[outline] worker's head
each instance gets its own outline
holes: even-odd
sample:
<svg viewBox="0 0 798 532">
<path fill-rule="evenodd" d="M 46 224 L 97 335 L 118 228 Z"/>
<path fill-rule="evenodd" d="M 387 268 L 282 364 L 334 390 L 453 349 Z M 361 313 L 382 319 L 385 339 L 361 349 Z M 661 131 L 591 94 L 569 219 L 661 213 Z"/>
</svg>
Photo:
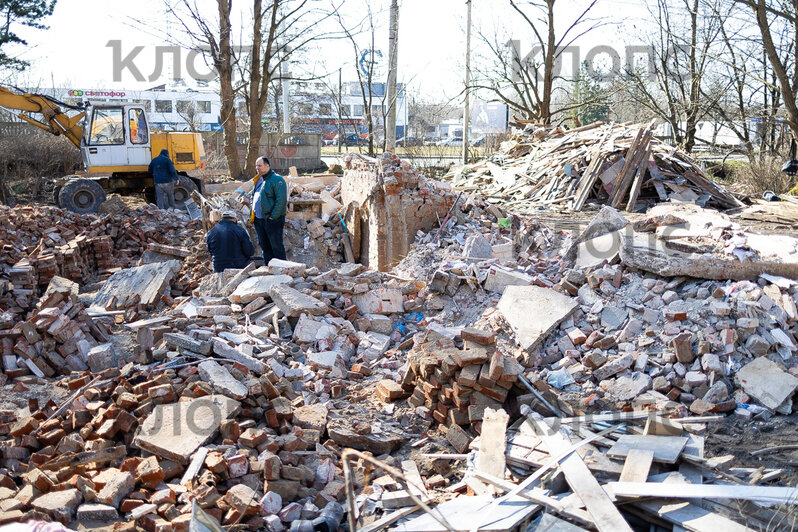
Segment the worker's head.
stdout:
<svg viewBox="0 0 798 532">
<path fill-rule="evenodd" d="M 260 156 L 256 161 L 256 166 L 255 164 L 256 171 L 260 174 L 267 174 L 270 170 L 270 163 L 268 158 L 264 156 Z"/>
<path fill-rule="evenodd" d="M 234 210 L 229 208 L 226 208 L 222 210 L 222 219 L 227 219 L 235 221 L 236 219 L 236 214 Z"/>
<path fill-rule="evenodd" d="M 169 155 L 168 149 L 162 149 L 160 153 L 161 156 L 165 156 L 168 157 Z"/>
</svg>

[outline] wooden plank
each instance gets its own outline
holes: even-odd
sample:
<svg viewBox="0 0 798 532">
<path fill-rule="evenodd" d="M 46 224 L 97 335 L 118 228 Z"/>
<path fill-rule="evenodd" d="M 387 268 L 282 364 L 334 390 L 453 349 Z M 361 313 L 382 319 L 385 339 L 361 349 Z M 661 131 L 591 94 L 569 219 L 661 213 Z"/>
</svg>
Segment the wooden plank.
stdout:
<svg viewBox="0 0 798 532">
<path fill-rule="evenodd" d="M 381 518 L 366 526 L 358 529 L 358 532 L 376 532 L 385 528 L 386 528 L 400 519 L 413 513 L 421 507 L 419 506 L 411 506 L 413 507 L 404 508 L 385 515 Z"/>
<path fill-rule="evenodd" d="M 554 498 L 549 496 L 549 492 L 538 489 L 530 489 L 518 493 L 518 496 L 545 507 L 554 512 L 573 520 L 578 523 L 585 526 L 596 526 L 589 514 L 583 510 L 569 508 L 561 502 Z M 516 484 L 476 471 L 471 474 L 480 480 L 503 490 L 506 492 L 510 492 L 518 486 Z"/>
<path fill-rule="evenodd" d="M 769 504 L 781 504 L 794 505 L 798 504 L 798 488 L 793 487 L 759 486 L 720 484 L 701 484 L 645 482 L 610 482 L 606 486 L 615 496 L 652 497 L 682 499 L 702 499 L 709 498 L 746 500 L 757 501 Z"/>
<path fill-rule="evenodd" d="M 461 496 L 438 505 L 435 509 L 435 514 L 445 520 L 457 532 L 470 530 L 473 524 L 481 518 L 487 522 L 479 529 L 483 532 L 504 532 L 512 530 L 539 509 L 538 505 L 530 504 L 527 500 L 517 497 L 503 501 L 490 511 L 490 515 L 485 515 L 485 511 L 490 508 L 493 500 L 490 496 L 471 497 L 467 496 Z M 426 513 L 398 524 L 391 529 L 396 532 L 446 532 L 446 528 L 432 515 Z"/>
<path fill-rule="evenodd" d="M 631 449 L 645 449 L 654 451 L 654 461 L 673 464 L 677 462 L 688 441 L 687 437 L 671 436 L 624 435 L 607 451 L 607 455 L 612 458 L 625 458 Z"/>
<path fill-rule="evenodd" d="M 634 502 L 632 505 L 691 532 L 748 532 L 754 530 L 716 513 L 687 502 L 678 502 L 654 500 Z"/>
<path fill-rule="evenodd" d="M 594 521 L 597 529 L 601 532 L 633 531 L 588 468 L 580 456 L 576 453 L 572 453 L 560 463 L 560 468 L 563 472 L 570 487 L 582 499 L 586 509 Z M 570 447 L 570 443 L 561 432 L 552 433 L 549 426 L 539 426 L 539 433 L 544 445 L 552 456 Z"/>
<path fill-rule="evenodd" d="M 57 470 L 66 467 L 72 467 L 78 465 L 83 465 L 100 463 L 123 459 L 127 456 L 127 449 L 125 445 L 117 446 L 96 451 L 64 454 L 41 465 L 39 469 L 46 470 Z"/>
<path fill-rule="evenodd" d="M 477 469 L 487 474 L 502 478 L 505 472 L 506 432 L 509 415 L 502 409 L 495 409 L 487 408 L 484 413 L 481 434 Z"/>
<path fill-rule="evenodd" d="M 174 319 L 174 316 L 162 316 L 160 317 L 152 318 L 140 320 L 133 322 L 124 324 L 124 326 L 135 331 L 143 327 L 165 323 Z"/>
<path fill-rule="evenodd" d="M 349 233 L 343 233 L 341 236 L 341 241 L 343 246 L 345 259 L 348 263 L 356 263 L 352 242 L 352 235 Z"/>
<path fill-rule="evenodd" d="M 635 206 L 638 198 L 651 154 L 650 142 L 638 168 L 630 191 L 629 198 L 626 209 L 627 212 L 633 212 Z"/>
<path fill-rule="evenodd" d="M 639 167 L 642 159 L 647 152 L 651 136 L 650 130 L 646 129 L 639 140 L 634 146 L 634 150 L 630 147 L 624 168 L 616 181 L 611 204 L 612 208 L 618 208 L 626 194 L 630 186 L 635 173 Z"/>
<path fill-rule="evenodd" d="M 418 498 L 424 500 L 428 495 L 426 488 L 419 471 L 416 463 L 412 460 L 406 460 L 401 463 L 402 470 L 405 477 L 408 482 L 408 490 Z"/>
<path fill-rule="evenodd" d="M 654 456 L 653 450 L 635 449 L 631 449 L 626 458 L 620 478 L 620 482 L 646 482 Z"/>
<path fill-rule="evenodd" d="M 189 465 L 181 479 L 180 484 L 186 487 L 194 478 L 199 472 L 204 463 L 208 453 L 208 447 L 200 447 L 197 452 L 193 456 Z"/>
</svg>

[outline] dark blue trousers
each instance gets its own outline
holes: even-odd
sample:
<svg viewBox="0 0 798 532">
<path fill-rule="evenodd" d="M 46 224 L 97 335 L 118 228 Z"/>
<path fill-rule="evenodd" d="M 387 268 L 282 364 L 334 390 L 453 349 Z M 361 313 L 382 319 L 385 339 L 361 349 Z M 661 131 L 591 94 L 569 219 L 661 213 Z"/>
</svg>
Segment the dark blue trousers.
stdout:
<svg viewBox="0 0 798 532">
<path fill-rule="evenodd" d="M 267 265 L 272 258 L 276 258 L 286 260 L 286 254 L 283 242 L 283 229 L 285 221 L 285 217 L 283 216 L 276 219 L 270 220 L 263 218 L 255 218 L 254 225 L 261 248 L 263 252 L 264 265 Z"/>
</svg>

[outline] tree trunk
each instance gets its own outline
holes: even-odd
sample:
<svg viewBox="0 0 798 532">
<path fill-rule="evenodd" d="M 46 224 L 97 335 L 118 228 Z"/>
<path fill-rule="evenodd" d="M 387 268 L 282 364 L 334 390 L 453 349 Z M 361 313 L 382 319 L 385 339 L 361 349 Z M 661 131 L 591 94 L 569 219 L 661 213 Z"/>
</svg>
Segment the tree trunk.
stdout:
<svg viewBox="0 0 798 532">
<path fill-rule="evenodd" d="M 250 67 L 247 98 L 249 117 L 248 137 L 244 172 L 248 177 L 256 175 L 255 163 L 259 155 L 259 148 L 262 131 L 262 121 L 261 121 L 263 105 L 258 104 L 263 101 L 260 96 L 261 71 L 260 69 L 262 37 L 262 21 L 263 15 L 262 0 L 253 0 L 253 31 L 252 50 L 250 58 Z"/>
<path fill-rule="evenodd" d="M 232 0 L 218 0 L 220 31 L 218 60 L 216 65 L 220 79 L 220 114 L 224 135 L 224 151 L 230 174 L 233 179 L 240 179 L 243 175 L 237 147 L 237 121 L 232 77 L 233 71 L 232 65 L 230 12 L 232 5 Z"/>
<path fill-rule="evenodd" d="M 787 123 L 794 138 L 798 138 L 798 108 L 792 84 L 784 64 L 783 64 L 773 41 L 767 16 L 767 11 L 765 0 L 756 0 L 755 4 L 752 0 L 748 5 L 753 9 L 762 36 L 763 46 L 776 78 L 779 84 L 781 96 L 787 113 Z"/>
<path fill-rule="evenodd" d="M 556 54 L 556 46 L 554 22 L 554 14 L 553 12 L 555 0 L 547 0 L 548 12 L 548 36 L 544 64 L 544 76 L 543 91 L 539 114 L 539 118 L 543 124 L 549 124 L 551 121 L 551 99 L 553 87 L 554 73 L 554 66 Z"/>
</svg>

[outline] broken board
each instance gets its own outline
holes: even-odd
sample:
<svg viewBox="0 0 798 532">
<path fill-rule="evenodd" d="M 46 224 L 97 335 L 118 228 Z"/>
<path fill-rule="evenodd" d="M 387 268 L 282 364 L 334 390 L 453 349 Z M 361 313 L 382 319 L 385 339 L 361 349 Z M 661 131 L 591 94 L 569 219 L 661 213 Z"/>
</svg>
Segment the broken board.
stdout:
<svg viewBox="0 0 798 532">
<path fill-rule="evenodd" d="M 443 517 L 451 526 L 455 532 L 469 532 L 478 520 L 483 520 L 482 524 L 479 528 L 480 532 L 503 532 L 511 530 L 541 508 L 535 504 L 531 504 L 528 500 L 518 497 L 503 501 L 491 508 L 490 516 L 485 516 L 484 511 L 493 503 L 493 498 L 489 496 L 480 496 L 476 497 L 460 496 L 437 506 L 434 511 L 439 517 Z M 412 517 L 398 524 L 392 529 L 396 532 L 446 532 L 446 528 L 431 515 L 425 513 L 417 517 Z"/>
<path fill-rule="evenodd" d="M 105 282 L 92 303 L 90 310 L 104 310 L 113 297 L 119 306 L 124 307 L 124 302 L 138 295 L 139 297 L 138 304 L 150 307 L 154 306 L 163 294 L 172 279 L 181 268 L 182 262 L 174 259 L 165 262 L 161 262 L 124 269 L 115 273 Z"/>
<path fill-rule="evenodd" d="M 607 451 L 607 455 L 612 458 L 626 458 L 630 451 L 634 449 L 646 450 L 650 450 L 654 452 L 653 460 L 664 463 L 675 464 L 688 442 L 688 438 L 676 436 L 624 435 Z"/>
</svg>

